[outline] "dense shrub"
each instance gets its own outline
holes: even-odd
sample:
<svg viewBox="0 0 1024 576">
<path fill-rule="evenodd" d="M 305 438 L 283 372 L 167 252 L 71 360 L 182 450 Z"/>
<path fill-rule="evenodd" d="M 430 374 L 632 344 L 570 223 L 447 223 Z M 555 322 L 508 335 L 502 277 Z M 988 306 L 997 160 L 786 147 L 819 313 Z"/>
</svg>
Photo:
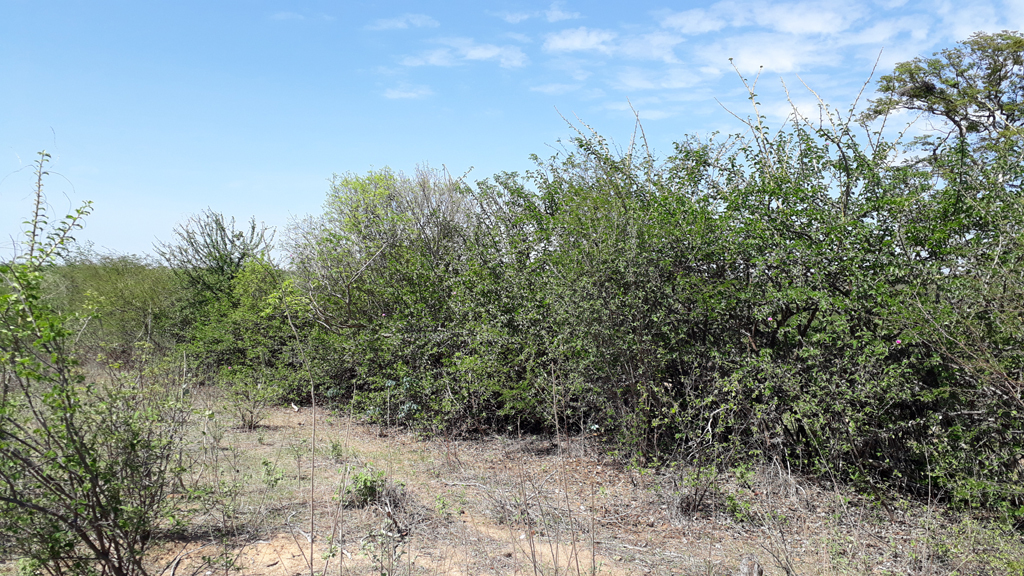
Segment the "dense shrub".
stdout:
<svg viewBox="0 0 1024 576">
<path fill-rule="evenodd" d="M 929 165 L 903 161 L 896 146 L 867 131 L 855 138 L 851 122 L 827 111 L 825 124 L 798 123 L 775 135 L 753 118 L 750 137 L 684 141 L 662 162 L 636 149 L 617 154 L 597 135 L 580 134 L 566 150 L 524 174 L 501 174 L 472 189 L 427 171 L 411 178 L 385 171 L 336 179 L 322 218 L 310 222 L 293 237 L 294 264 L 322 327 L 339 334 L 337 364 L 348 370 L 343 392 L 371 417 L 460 430 L 566 427 L 576 431 L 599 429 L 647 461 L 702 457 L 708 454 L 782 455 L 799 466 L 877 485 L 881 481 L 924 492 L 931 486 L 988 501 L 1016 502 L 1021 450 L 1018 322 L 1020 201 L 1007 182 L 1019 182 L 1020 163 L 956 163 L 970 149 L 952 141 Z"/>
<path fill-rule="evenodd" d="M 106 373 L 87 376 L 79 367 L 73 346 L 76 333 L 70 329 L 69 318 L 56 311 L 44 296 L 44 272 L 68 251 L 72 234 L 88 210 L 88 205 L 48 229 L 42 185 L 47 155 L 43 152 L 37 165 L 36 210 L 32 217 L 24 254 L 0 268 L 0 445 L 0 547 L 3 553 L 22 557 L 22 566 L 33 573 L 134 575 L 147 573 L 142 560 L 152 535 L 172 519 L 179 501 L 168 497 L 180 480 L 180 433 L 191 411 L 184 400 L 185 384 L 179 379 L 180 369 L 167 372 L 138 361 L 129 371 L 111 365 Z"/>
<path fill-rule="evenodd" d="M 111 360 L 127 361 L 140 342 L 154 347 L 157 354 L 166 354 L 175 345 L 172 329 L 183 294 L 179 283 L 168 269 L 144 256 L 97 252 L 92 248 L 72 245 L 58 265 L 45 267 L 43 288 L 50 306 L 77 322 L 72 328 L 76 334 L 76 346 L 95 355 L 102 352 Z"/>
</svg>

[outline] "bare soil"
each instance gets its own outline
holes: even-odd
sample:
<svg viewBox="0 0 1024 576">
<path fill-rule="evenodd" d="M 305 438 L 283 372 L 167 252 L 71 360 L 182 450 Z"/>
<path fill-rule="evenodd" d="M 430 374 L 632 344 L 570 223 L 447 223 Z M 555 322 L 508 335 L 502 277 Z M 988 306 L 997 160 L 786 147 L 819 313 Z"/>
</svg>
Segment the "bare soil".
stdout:
<svg viewBox="0 0 1024 576">
<path fill-rule="evenodd" d="M 985 567 L 995 552 L 1024 556 L 1019 536 L 972 544 L 989 555 L 966 556 L 958 542 L 991 534 L 962 529 L 962 518 L 919 503 L 873 503 L 841 486 L 804 479 L 777 465 L 698 476 L 696 468 L 683 466 L 668 470 L 633 469 L 607 455 L 598 437 L 573 438 L 508 435 L 472 439 L 428 438 L 409 431 L 366 424 L 348 415 L 324 409 L 273 407 L 256 430 L 239 429 L 219 398 L 211 396 L 199 410 L 187 483 L 209 488 L 208 502 L 192 505 L 187 518 L 150 552 L 150 572 L 167 576 L 229 574 L 284 576 L 303 574 L 513 575 L 602 574 L 616 576 L 653 574 L 736 575 L 744 558 L 753 555 L 767 574 L 937 574 L 1000 573 Z M 367 486 L 378 490 L 363 502 L 355 502 L 354 494 L 368 495 Z"/>
<path fill-rule="evenodd" d="M 228 558 L 236 571 L 246 575 L 339 574 L 609 574 L 735 574 L 744 556 L 754 554 L 766 574 L 913 573 L 950 573 L 949 558 L 937 558 L 932 545 L 942 524 L 928 508 L 906 504 L 879 506 L 837 486 L 802 480 L 779 467 L 720 474 L 702 484 L 685 467 L 671 472 L 632 469 L 605 455 L 598 438 L 510 436 L 465 440 L 422 437 L 412 432 L 361 423 L 352 417 L 318 408 L 313 452 L 313 409 L 273 408 L 257 430 L 224 429 L 218 448 L 242 487 L 235 527 L 214 538 L 193 538 L 167 544 L 153 558 L 155 573 L 195 573 L 202 557 L 216 553 Z M 385 493 L 363 505 L 354 505 L 346 495 L 362 477 L 378 478 Z M 210 535 L 223 520 L 214 514 L 191 527 L 195 535 L 203 521 L 210 523 Z M 227 566 L 207 565 L 200 573 L 231 573 Z M 268 466 L 282 476 L 277 484 L 267 479 Z M 697 503 L 702 487 L 709 490 Z"/>
</svg>

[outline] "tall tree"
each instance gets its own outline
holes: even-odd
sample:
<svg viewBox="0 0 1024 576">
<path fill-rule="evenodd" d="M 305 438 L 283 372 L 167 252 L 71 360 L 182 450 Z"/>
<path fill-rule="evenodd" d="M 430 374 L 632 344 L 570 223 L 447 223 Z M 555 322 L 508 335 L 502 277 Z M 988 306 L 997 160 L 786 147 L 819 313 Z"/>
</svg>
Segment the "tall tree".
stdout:
<svg viewBox="0 0 1024 576">
<path fill-rule="evenodd" d="M 935 145 L 950 138 L 972 138 L 983 144 L 1024 135 L 1024 36 L 1018 31 L 1003 31 L 996 33 L 978 32 L 954 47 L 935 52 L 931 58 L 919 57 L 897 64 L 892 73 L 881 77 L 878 83 L 879 98 L 872 100 L 864 119 L 872 120 L 899 110 L 919 111 L 943 119 L 946 124 L 938 139 L 928 139 Z"/>
<path fill-rule="evenodd" d="M 160 242 L 154 247 L 157 253 L 190 289 L 212 298 L 227 295 L 231 290 L 231 281 L 241 270 L 248 259 L 268 253 L 273 245 L 274 231 L 263 224 L 257 225 L 254 217 L 250 219 L 247 228 L 240 230 L 236 229 L 234 218 L 226 219 L 223 214 L 208 209 L 194 216 L 175 228 L 174 233 L 178 243 Z"/>
</svg>

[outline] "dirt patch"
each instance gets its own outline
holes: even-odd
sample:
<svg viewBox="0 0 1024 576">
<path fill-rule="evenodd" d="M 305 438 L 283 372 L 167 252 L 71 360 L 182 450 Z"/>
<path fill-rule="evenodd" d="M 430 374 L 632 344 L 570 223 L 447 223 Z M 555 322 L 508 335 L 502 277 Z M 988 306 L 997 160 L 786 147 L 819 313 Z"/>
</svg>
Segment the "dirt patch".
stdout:
<svg viewBox="0 0 1024 576">
<path fill-rule="evenodd" d="M 423 437 L 411 432 L 363 424 L 348 415 L 322 410 L 312 409 L 273 408 L 262 426 L 249 432 L 236 427 L 213 395 L 199 409 L 206 417 L 197 421 L 189 482 L 212 487 L 206 508 L 198 507 L 187 525 L 153 549 L 148 560 L 153 573 L 167 576 L 229 574 L 285 576 L 300 574 L 381 574 L 478 575 L 483 574 L 732 575 L 746 555 L 755 553 L 766 574 L 951 573 L 957 560 L 942 556 L 934 544 L 948 534 L 952 521 L 925 507 L 906 504 L 875 505 L 842 488 L 803 480 L 777 465 L 702 475 L 699 469 L 650 470 L 629 468 L 607 456 L 596 438 L 490 437 L 470 441 Z"/>
</svg>

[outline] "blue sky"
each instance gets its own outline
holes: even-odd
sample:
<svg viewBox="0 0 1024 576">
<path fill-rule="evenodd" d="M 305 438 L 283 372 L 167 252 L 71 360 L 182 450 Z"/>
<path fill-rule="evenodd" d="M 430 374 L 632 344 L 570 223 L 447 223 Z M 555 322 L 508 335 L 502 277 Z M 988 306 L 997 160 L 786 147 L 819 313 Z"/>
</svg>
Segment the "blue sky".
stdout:
<svg viewBox="0 0 1024 576">
<path fill-rule="evenodd" d="M 100 248 L 123 252 L 151 252 L 154 239 L 168 240 L 175 224 L 208 207 L 245 221 L 251 215 L 283 232 L 291 219 L 319 211 L 331 174 L 387 167 L 410 172 L 423 162 L 475 180 L 500 172 L 530 169 L 530 153 L 549 156 L 572 131 L 563 118 L 580 119 L 619 144 L 629 144 L 636 108 L 654 152 L 663 155 L 684 135 L 743 130 L 721 105 L 745 115 L 751 110 L 730 60 L 750 78 L 763 66 L 758 92 L 770 121 L 781 122 L 788 110 L 783 80 L 797 105 L 814 107 L 802 80 L 836 108 L 848 108 L 880 55 L 879 74 L 895 63 L 951 46 L 974 32 L 1024 28 L 1024 0 L 880 1 L 560 2 L 312 2 L 261 1 L 92 2 L 0 0 L 0 250 L 8 255 L 30 208 L 34 152 L 45 149 L 55 157 L 46 192 L 55 213 L 91 199 L 95 210 L 78 236 Z"/>
</svg>

